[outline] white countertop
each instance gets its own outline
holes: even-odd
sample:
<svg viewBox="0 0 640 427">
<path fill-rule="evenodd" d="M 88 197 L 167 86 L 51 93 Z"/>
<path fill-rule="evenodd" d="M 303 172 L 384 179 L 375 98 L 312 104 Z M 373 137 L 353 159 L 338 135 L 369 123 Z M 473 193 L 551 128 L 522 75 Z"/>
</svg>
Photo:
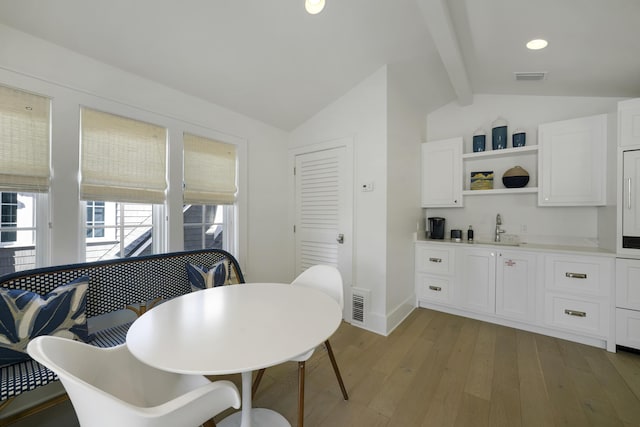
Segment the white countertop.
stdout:
<svg viewBox="0 0 640 427">
<path fill-rule="evenodd" d="M 595 247 L 546 244 L 542 244 L 521 242 L 519 245 L 513 245 L 490 242 L 476 241 L 469 243 L 465 240 L 458 242 L 453 241 L 449 239 L 434 239 L 418 238 L 415 243 L 441 244 L 462 247 L 488 247 L 496 249 L 541 252 L 568 253 L 572 254 L 615 257 L 616 253 L 606 249 Z"/>
</svg>

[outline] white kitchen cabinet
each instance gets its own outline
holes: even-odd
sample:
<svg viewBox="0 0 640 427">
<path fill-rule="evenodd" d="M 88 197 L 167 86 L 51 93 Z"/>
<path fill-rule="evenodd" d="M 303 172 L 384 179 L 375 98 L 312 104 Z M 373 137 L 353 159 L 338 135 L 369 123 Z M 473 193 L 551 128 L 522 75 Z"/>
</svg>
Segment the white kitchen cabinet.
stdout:
<svg viewBox="0 0 640 427">
<path fill-rule="evenodd" d="M 599 338 L 606 340 L 609 351 L 614 349 L 611 313 L 611 297 L 612 285 L 615 279 L 614 258 L 604 257 L 581 256 L 570 254 L 546 254 L 545 259 L 545 323 L 550 326 Z"/>
<path fill-rule="evenodd" d="M 640 311 L 621 309 L 616 309 L 616 344 L 622 346 L 640 350 Z"/>
<path fill-rule="evenodd" d="M 618 258 L 616 261 L 616 344 L 637 349 L 640 349 L 640 260 L 636 259 L 626 259 Z"/>
<path fill-rule="evenodd" d="M 516 320 L 529 321 L 535 321 L 535 309 L 537 258 L 535 254 L 519 251 L 498 251 L 496 262 L 496 306 L 495 310 L 498 315 Z"/>
<path fill-rule="evenodd" d="M 455 252 L 454 248 L 441 245 L 431 245 L 417 244 L 415 252 L 415 262 L 416 274 L 415 278 L 416 294 L 418 304 L 422 301 L 433 302 L 441 304 L 452 304 L 455 270 Z"/>
<path fill-rule="evenodd" d="M 463 207 L 462 190 L 462 159 L 463 141 L 462 137 L 422 143 L 422 207 Z"/>
<path fill-rule="evenodd" d="M 640 145 L 640 98 L 618 102 L 618 116 L 619 130 L 618 143 L 621 147 L 636 145 Z"/>
<path fill-rule="evenodd" d="M 623 168 L 622 173 L 623 177 L 622 184 L 622 235 L 632 239 L 640 237 L 640 150 L 632 150 L 628 151 L 624 151 L 622 159 L 623 163 Z M 627 246 L 623 241 L 623 247 Z M 637 246 L 633 243 L 631 247 Z"/>
<path fill-rule="evenodd" d="M 640 311 L 640 260 L 636 259 L 628 259 L 618 258 L 616 261 L 616 307 Z"/>
<path fill-rule="evenodd" d="M 549 248 L 532 245 L 521 247 L 505 247 L 501 245 L 456 243 L 445 241 L 416 241 L 415 264 L 415 289 L 418 306 L 450 313 L 606 348 L 615 352 L 616 336 L 621 340 L 618 344 L 633 347 L 634 340 L 640 339 L 640 310 L 625 308 L 614 309 L 612 294 L 616 274 L 613 254 L 599 253 L 594 254 L 592 250 L 551 252 Z M 627 308 L 640 304 L 640 290 L 636 287 L 640 280 L 640 260 L 627 260 L 635 267 L 628 270 Z M 617 322 L 618 334 L 614 322 L 616 316 L 625 318 L 624 323 Z"/>
<path fill-rule="evenodd" d="M 545 300 L 545 320 L 549 325 L 569 330 L 603 337 L 607 335 L 609 322 L 608 317 L 609 310 L 605 303 L 594 299 L 588 299 L 570 295 L 547 292 Z"/>
<path fill-rule="evenodd" d="M 460 252 L 462 256 L 461 262 L 462 274 L 459 290 L 459 300 L 462 307 L 472 310 L 485 313 L 495 313 L 495 289 L 496 267 L 496 251 L 492 249 L 482 248 L 462 248 Z"/>
<path fill-rule="evenodd" d="M 597 115 L 588 117 L 542 124 L 538 128 L 539 161 L 538 166 L 538 205 L 543 206 L 598 206 L 606 204 L 607 115 Z"/>
</svg>

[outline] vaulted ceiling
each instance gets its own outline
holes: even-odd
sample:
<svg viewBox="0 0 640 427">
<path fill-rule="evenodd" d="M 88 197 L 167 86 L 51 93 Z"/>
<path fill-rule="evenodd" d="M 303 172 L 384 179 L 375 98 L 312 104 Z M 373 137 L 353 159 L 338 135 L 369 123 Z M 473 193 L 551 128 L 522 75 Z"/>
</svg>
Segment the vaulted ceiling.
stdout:
<svg viewBox="0 0 640 427">
<path fill-rule="evenodd" d="M 304 12 L 304 0 L 125 0 L 94 1 L 78 0 L 0 0 L 0 23 L 259 120 L 286 130 L 293 129 L 384 65 L 425 113 L 453 100 L 468 105 L 476 93 L 635 97 L 640 96 L 640 0 L 327 0 L 325 11 L 313 16 Z M 542 81 L 516 81 L 513 72 L 547 72 Z M 528 51 L 524 44 L 532 38 L 546 38 L 550 45 L 542 51 Z"/>
</svg>

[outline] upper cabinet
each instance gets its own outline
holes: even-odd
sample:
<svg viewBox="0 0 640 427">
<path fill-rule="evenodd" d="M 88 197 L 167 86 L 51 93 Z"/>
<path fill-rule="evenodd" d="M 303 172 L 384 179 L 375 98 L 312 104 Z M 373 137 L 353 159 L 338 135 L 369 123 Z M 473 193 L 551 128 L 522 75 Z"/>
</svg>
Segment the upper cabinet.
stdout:
<svg viewBox="0 0 640 427">
<path fill-rule="evenodd" d="M 599 115 L 539 125 L 538 135 L 539 141 L 538 202 L 539 206 L 597 206 L 606 204 L 606 189 L 607 115 Z"/>
<path fill-rule="evenodd" d="M 619 137 L 618 141 L 620 146 L 626 147 L 624 146 L 640 145 L 640 99 L 634 99 L 630 100 L 619 102 L 618 107 L 619 131 Z"/>
<path fill-rule="evenodd" d="M 462 159 L 463 141 L 462 137 L 430 142 L 422 144 L 422 207 L 463 207 L 462 192 Z"/>
</svg>

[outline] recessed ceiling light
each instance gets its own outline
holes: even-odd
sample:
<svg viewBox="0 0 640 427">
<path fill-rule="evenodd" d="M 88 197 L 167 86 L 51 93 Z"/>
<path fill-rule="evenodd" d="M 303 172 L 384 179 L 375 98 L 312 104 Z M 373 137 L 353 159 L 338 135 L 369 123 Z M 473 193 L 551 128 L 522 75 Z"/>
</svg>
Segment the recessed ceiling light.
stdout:
<svg viewBox="0 0 640 427">
<path fill-rule="evenodd" d="M 545 48 L 548 44 L 547 40 L 541 39 L 536 39 L 529 41 L 526 45 L 527 48 L 533 50 L 537 50 Z"/>
<path fill-rule="evenodd" d="M 325 5 L 325 0 L 305 0 L 305 7 L 306 11 L 310 14 L 316 14 L 320 13 L 323 9 Z"/>
</svg>

